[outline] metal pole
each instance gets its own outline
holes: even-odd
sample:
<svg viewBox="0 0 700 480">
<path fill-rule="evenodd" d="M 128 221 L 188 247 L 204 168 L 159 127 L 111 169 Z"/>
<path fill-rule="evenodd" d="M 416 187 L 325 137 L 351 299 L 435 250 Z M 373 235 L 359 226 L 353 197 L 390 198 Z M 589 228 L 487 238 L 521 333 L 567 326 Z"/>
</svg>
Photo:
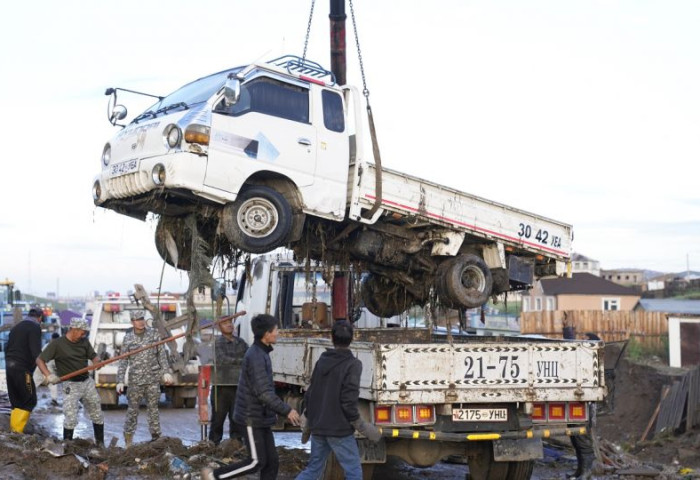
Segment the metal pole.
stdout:
<svg viewBox="0 0 700 480">
<path fill-rule="evenodd" d="M 132 351 L 117 356 L 70 373 L 59 378 L 61 382 L 90 371 L 95 370 L 121 359 L 131 356 L 151 348 L 158 346 L 185 336 L 188 332 L 183 332 L 183 333 L 175 335 L 157 342 L 145 346 Z M 195 329 L 190 333 L 194 333 L 213 326 L 217 325 L 222 322 L 228 320 L 244 315 L 247 311 L 241 311 L 228 316 L 223 317 L 220 319 L 207 325 Z"/>
<path fill-rule="evenodd" d="M 331 60 L 331 70 L 335 76 L 337 84 L 342 85 L 346 85 L 346 37 L 345 22 L 346 18 L 345 9 L 345 0 L 330 0 L 330 12 L 329 16 L 330 22 L 330 38 Z"/>
</svg>

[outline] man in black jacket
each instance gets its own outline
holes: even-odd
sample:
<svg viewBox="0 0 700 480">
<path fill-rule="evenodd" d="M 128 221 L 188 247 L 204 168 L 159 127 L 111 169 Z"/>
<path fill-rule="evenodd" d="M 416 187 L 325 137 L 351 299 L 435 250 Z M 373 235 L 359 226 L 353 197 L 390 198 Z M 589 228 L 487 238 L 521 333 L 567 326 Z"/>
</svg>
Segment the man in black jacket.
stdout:
<svg viewBox="0 0 700 480">
<path fill-rule="evenodd" d="M 272 345 L 277 342 L 278 326 L 275 317 L 265 314 L 258 314 L 250 321 L 254 336 L 254 343 L 247 351 L 243 359 L 236 397 L 234 412 L 234 421 L 244 434 L 244 439 L 250 457 L 240 462 L 221 467 L 215 470 L 205 467 L 201 472 L 201 480 L 211 480 L 228 479 L 260 471 L 260 480 L 273 480 L 278 476 L 279 460 L 271 427 L 276 423 L 277 415 L 285 416 L 293 425 L 299 425 L 299 415 L 297 411 L 281 400 L 275 391 L 269 354 L 273 349 Z"/>
<path fill-rule="evenodd" d="M 338 462 L 344 470 L 346 480 L 362 480 L 362 469 L 357 443 L 353 434 L 357 430 L 372 441 L 379 442 L 381 435 L 374 425 L 366 423 L 361 419 L 358 409 L 359 387 L 363 364 L 354 356 L 349 347 L 353 339 L 353 327 L 349 322 L 342 320 L 336 322 L 332 328 L 332 341 L 335 348 L 327 350 L 321 355 L 314 368 L 309 388 L 305 395 L 307 427 L 311 434 L 311 454 L 307 468 L 297 476 L 296 480 L 315 480 L 321 476 L 328 455 L 333 452 Z"/>
<path fill-rule="evenodd" d="M 12 432 L 23 433 L 31 412 L 37 404 L 36 386 L 33 379 L 33 373 L 36 366 L 35 361 L 41 351 L 41 329 L 40 324 L 43 317 L 43 312 L 39 307 L 29 309 L 28 317 L 15 325 L 11 330 L 9 335 L 5 353 L 7 386 L 10 403 L 12 407 L 10 418 L 10 427 Z"/>
</svg>

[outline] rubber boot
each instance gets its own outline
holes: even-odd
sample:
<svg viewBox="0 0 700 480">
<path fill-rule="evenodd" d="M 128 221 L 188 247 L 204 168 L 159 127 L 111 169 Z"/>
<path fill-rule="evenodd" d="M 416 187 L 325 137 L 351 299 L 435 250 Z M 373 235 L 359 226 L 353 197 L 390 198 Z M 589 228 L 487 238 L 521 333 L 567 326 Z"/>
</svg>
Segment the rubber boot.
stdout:
<svg viewBox="0 0 700 480">
<path fill-rule="evenodd" d="M 588 480 L 592 478 L 592 470 L 593 464 L 595 460 L 595 456 L 591 455 L 583 454 L 577 470 L 580 470 L 580 472 L 577 476 L 573 477 L 577 480 Z"/>
<path fill-rule="evenodd" d="M 96 445 L 101 448 L 104 447 L 104 426 L 103 424 L 99 424 L 93 423 L 93 427 L 95 440 Z"/>
<path fill-rule="evenodd" d="M 151 442 L 153 442 L 159 439 L 160 438 L 160 434 L 158 433 L 154 433 L 156 434 L 151 434 Z"/>
<path fill-rule="evenodd" d="M 63 439 L 66 440 L 72 440 L 73 438 L 74 429 L 70 429 L 64 428 L 63 431 Z"/>
<path fill-rule="evenodd" d="M 26 410 L 16 408 L 11 410 L 10 423 L 11 432 L 19 433 L 23 433 L 31 412 Z"/>
<path fill-rule="evenodd" d="M 133 438 L 133 433 L 131 434 L 125 433 L 124 436 L 125 444 L 125 448 L 129 448 L 132 446 Z"/>
</svg>

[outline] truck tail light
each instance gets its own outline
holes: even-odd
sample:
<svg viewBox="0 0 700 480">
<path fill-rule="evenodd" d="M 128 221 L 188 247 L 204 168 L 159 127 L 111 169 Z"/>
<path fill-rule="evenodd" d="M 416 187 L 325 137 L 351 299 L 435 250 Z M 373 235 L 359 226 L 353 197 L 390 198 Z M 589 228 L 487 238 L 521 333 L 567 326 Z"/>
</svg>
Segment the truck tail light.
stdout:
<svg viewBox="0 0 700 480">
<path fill-rule="evenodd" d="M 176 305 L 174 304 L 161 304 L 160 307 L 160 311 L 163 312 L 175 312 L 176 310 Z"/>
<path fill-rule="evenodd" d="M 535 403 L 534 405 L 533 403 L 532 419 L 535 420 L 546 420 L 546 409 L 545 404 L 541 403 Z"/>
<path fill-rule="evenodd" d="M 433 406 L 427 405 L 418 405 L 416 408 L 416 423 L 435 423 L 435 410 Z"/>
<path fill-rule="evenodd" d="M 113 312 L 111 313 L 121 312 L 121 306 L 122 305 L 118 304 L 105 303 L 104 305 L 103 303 L 103 311 L 106 312 Z"/>
<path fill-rule="evenodd" d="M 550 403 L 548 406 L 548 420 L 566 420 L 566 407 L 564 403 Z"/>
<path fill-rule="evenodd" d="M 568 416 L 569 420 L 573 420 L 584 421 L 587 419 L 586 410 L 586 405 L 583 403 L 577 402 L 573 402 L 568 404 Z"/>
<path fill-rule="evenodd" d="M 380 424 L 382 423 L 385 424 L 391 423 L 392 418 L 391 417 L 391 406 L 376 406 L 374 410 L 374 419 L 375 423 Z"/>
<path fill-rule="evenodd" d="M 400 405 L 395 407 L 395 417 L 396 423 L 404 424 L 408 423 L 413 424 L 413 406 L 409 405 Z"/>
<path fill-rule="evenodd" d="M 210 137 L 210 127 L 204 125 L 196 124 L 190 124 L 185 131 L 184 137 L 186 142 L 190 143 L 194 143 L 202 145 L 209 145 Z"/>
</svg>

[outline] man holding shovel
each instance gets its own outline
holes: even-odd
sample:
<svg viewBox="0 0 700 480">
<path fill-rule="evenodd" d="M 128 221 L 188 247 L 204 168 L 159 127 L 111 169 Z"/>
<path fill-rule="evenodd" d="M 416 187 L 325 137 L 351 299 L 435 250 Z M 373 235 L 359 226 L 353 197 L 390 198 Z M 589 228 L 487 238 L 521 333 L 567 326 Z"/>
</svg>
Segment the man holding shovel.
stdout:
<svg viewBox="0 0 700 480">
<path fill-rule="evenodd" d="M 76 317 L 70 320 L 70 327 L 66 335 L 53 340 L 41 353 L 35 362 L 50 384 L 60 383 L 61 378 L 79 370 L 86 369 L 89 360 L 95 364 L 99 363 L 99 357 L 85 337 L 89 331 L 87 321 L 81 318 Z M 80 399 L 93 423 L 95 442 L 100 447 L 104 446 L 104 417 L 101 408 L 101 402 L 94 381 L 87 372 L 67 378 L 63 385 L 64 407 L 63 440 L 72 440 L 74 430 L 78 422 L 78 412 Z M 57 374 L 50 373 L 46 363 L 55 359 Z"/>
</svg>

